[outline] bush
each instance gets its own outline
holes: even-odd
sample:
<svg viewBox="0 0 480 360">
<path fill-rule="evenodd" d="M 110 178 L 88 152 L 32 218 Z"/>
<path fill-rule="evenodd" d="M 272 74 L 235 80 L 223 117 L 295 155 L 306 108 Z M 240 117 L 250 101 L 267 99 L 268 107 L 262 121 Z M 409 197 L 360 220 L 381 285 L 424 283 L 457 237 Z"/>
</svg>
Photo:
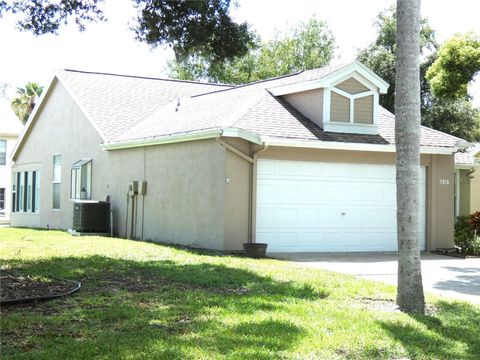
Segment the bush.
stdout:
<svg viewBox="0 0 480 360">
<path fill-rule="evenodd" d="M 463 216 L 457 217 L 455 224 L 455 246 L 459 247 L 463 253 L 471 255 L 480 255 L 480 212 L 475 213 L 468 216 Z"/>
</svg>

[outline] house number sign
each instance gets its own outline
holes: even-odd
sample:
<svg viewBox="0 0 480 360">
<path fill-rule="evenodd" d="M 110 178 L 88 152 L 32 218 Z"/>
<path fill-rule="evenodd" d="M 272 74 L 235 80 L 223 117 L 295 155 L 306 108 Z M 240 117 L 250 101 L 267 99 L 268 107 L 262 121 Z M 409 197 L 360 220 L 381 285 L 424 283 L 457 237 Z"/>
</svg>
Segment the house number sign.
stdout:
<svg viewBox="0 0 480 360">
<path fill-rule="evenodd" d="M 449 180 L 447 179 L 440 179 L 439 181 L 440 185 L 449 185 Z"/>
</svg>

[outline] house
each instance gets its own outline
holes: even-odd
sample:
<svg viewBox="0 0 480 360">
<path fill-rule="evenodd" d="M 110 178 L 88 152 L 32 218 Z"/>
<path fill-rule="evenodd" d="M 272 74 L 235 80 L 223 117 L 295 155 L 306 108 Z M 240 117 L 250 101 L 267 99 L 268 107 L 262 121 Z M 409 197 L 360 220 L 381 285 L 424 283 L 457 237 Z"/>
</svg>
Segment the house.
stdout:
<svg viewBox="0 0 480 360">
<path fill-rule="evenodd" d="M 387 91 L 388 84 L 359 62 L 294 73 L 290 75 L 235 87 L 193 82 L 66 70 L 57 73 L 31 116 L 14 152 L 13 187 L 17 202 L 12 218 L 12 225 L 66 229 L 72 226 L 72 200 L 103 200 L 109 198 L 113 212 L 114 233 L 123 236 L 228 251 L 240 250 L 246 241 L 267 242 L 271 252 L 318 251 L 396 251 L 396 208 L 394 116 L 378 105 L 379 96 Z M 460 139 L 422 126 L 421 133 L 421 250 L 453 246 L 454 198 L 454 155 L 458 148 Z M 130 181 L 140 181 L 138 190 Z"/>
<path fill-rule="evenodd" d="M 455 217 L 468 215 L 480 210 L 480 143 L 475 143 L 463 152 L 459 152 L 455 154 Z"/>
<path fill-rule="evenodd" d="M 9 223 L 10 219 L 11 199 L 10 197 L 11 193 L 11 169 L 10 156 L 14 148 L 16 142 L 22 130 L 22 124 L 12 110 L 9 103 L 5 100 L 0 100 L 0 224 Z"/>
</svg>

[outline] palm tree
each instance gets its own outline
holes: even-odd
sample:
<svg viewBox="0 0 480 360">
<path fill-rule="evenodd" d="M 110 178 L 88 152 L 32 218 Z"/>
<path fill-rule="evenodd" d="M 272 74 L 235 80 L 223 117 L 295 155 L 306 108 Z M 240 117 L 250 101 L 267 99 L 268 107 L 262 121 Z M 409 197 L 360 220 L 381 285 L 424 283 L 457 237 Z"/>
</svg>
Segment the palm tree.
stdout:
<svg viewBox="0 0 480 360">
<path fill-rule="evenodd" d="M 23 87 L 18 87 L 16 91 L 16 95 L 12 101 L 11 105 L 15 113 L 20 120 L 25 124 L 34 108 L 43 90 L 43 86 L 33 82 L 29 82 Z"/>
<path fill-rule="evenodd" d="M 420 49 L 420 0 L 397 0 L 397 57 L 396 62 L 395 109 L 396 121 L 395 125 L 397 184 L 397 225 L 398 247 L 398 279 L 397 304 L 401 310 L 407 312 L 424 313 L 424 297 L 421 270 L 420 252 L 418 246 L 420 238 L 420 149 L 420 71 L 419 63 Z"/>
</svg>

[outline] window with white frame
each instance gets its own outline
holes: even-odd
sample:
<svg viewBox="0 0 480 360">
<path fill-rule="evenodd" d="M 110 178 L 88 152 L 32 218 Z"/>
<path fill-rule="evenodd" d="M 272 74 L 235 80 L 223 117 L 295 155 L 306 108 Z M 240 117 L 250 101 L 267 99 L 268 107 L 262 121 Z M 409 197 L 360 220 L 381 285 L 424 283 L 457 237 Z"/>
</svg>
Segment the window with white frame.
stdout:
<svg viewBox="0 0 480 360">
<path fill-rule="evenodd" d="M 61 191 L 61 155 L 54 155 L 53 158 L 53 171 L 52 200 L 52 208 L 57 210 L 60 209 Z"/>
<path fill-rule="evenodd" d="M 34 170 L 32 171 L 28 171 L 14 172 L 12 179 L 12 212 L 36 213 L 39 211 L 40 195 L 40 175 L 39 171 Z"/>
<path fill-rule="evenodd" d="M 83 159 L 74 163 L 71 168 L 71 174 L 70 193 L 71 199 L 91 199 L 91 188 L 92 166 L 92 159 Z"/>
<path fill-rule="evenodd" d="M 7 141 L 5 140 L 0 140 L 0 165 L 6 165 L 7 143 Z"/>
</svg>

